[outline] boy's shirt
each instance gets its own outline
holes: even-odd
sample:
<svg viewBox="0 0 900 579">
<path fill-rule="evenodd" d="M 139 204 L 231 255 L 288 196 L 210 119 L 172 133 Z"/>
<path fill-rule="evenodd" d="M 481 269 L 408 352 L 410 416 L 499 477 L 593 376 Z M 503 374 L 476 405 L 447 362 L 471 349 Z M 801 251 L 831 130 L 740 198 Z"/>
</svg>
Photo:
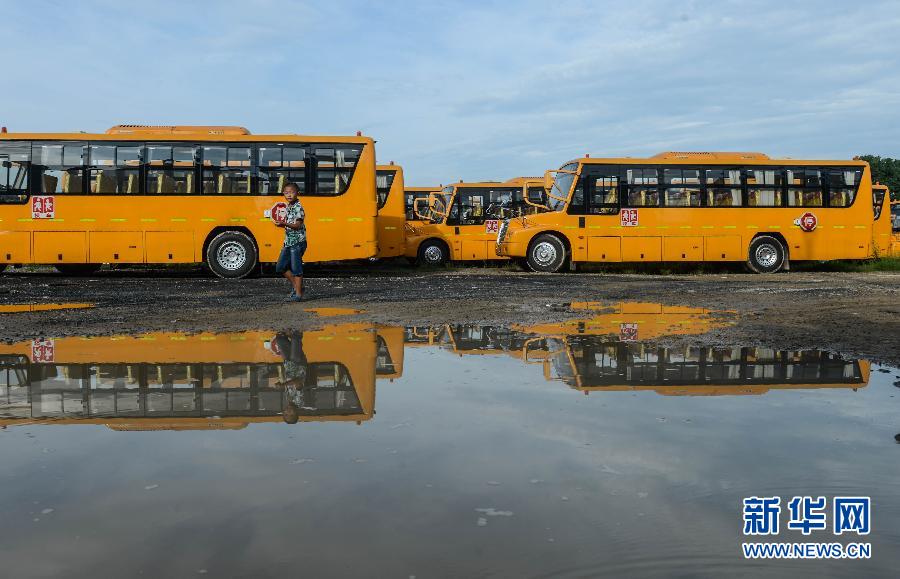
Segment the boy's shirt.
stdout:
<svg viewBox="0 0 900 579">
<path fill-rule="evenodd" d="M 300 243 L 306 239 L 306 231 L 305 222 L 296 230 L 285 227 L 285 234 L 284 247 L 291 247 Z M 285 224 L 292 224 L 305 219 L 305 212 L 299 200 L 287 205 Z"/>
</svg>

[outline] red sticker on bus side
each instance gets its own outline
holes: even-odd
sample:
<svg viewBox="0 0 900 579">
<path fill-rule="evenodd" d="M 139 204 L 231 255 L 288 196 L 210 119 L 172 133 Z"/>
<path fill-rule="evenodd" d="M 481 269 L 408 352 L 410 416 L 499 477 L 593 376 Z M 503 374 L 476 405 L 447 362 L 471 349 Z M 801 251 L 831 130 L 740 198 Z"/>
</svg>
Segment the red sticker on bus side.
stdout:
<svg viewBox="0 0 900 579">
<path fill-rule="evenodd" d="M 32 363 L 49 363 L 54 362 L 55 356 L 55 345 L 54 340 L 46 338 L 39 338 L 32 341 Z"/>
<path fill-rule="evenodd" d="M 632 342 L 637 341 L 638 337 L 638 323 L 620 323 L 620 341 L 627 342 Z"/>
<path fill-rule="evenodd" d="M 44 196 L 36 195 L 31 197 L 32 213 L 32 219 L 51 219 L 55 218 L 55 200 L 54 196 Z"/>
<path fill-rule="evenodd" d="M 622 209 L 620 216 L 620 226 L 625 227 L 638 226 L 638 209 Z"/>
<path fill-rule="evenodd" d="M 499 220 L 485 220 L 485 232 L 491 234 L 495 234 L 499 232 Z"/>
</svg>

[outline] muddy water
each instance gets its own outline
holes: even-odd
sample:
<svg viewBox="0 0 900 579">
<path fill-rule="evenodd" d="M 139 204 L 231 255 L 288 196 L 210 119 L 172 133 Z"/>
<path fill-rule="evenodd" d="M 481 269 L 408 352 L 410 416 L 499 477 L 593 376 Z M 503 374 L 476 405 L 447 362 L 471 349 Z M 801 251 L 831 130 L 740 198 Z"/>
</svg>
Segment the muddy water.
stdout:
<svg viewBox="0 0 900 579">
<path fill-rule="evenodd" d="M 309 332 L 163 333 L 92 338 L 48 338 L 0 347 L 0 490 L 0 559 L 6 576 L 381 576 L 718 576 L 729 573 L 793 576 L 892 576 L 900 562 L 900 495 L 897 491 L 900 420 L 900 372 L 831 353 L 725 346 L 666 349 L 657 343 L 666 336 L 695 334 L 730 323 L 727 318 L 702 310 L 641 304 L 573 305 L 585 318 L 554 325 L 498 327 L 456 324 L 409 328 L 342 322 Z M 768 541 L 871 542 L 872 558 L 864 561 L 747 561 L 741 555 L 743 498 L 778 495 L 785 504 L 779 536 Z M 809 535 L 787 530 L 787 501 L 795 495 L 873 497 L 872 530 L 868 536 L 834 536 L 829 528 Z"/>
</svg>

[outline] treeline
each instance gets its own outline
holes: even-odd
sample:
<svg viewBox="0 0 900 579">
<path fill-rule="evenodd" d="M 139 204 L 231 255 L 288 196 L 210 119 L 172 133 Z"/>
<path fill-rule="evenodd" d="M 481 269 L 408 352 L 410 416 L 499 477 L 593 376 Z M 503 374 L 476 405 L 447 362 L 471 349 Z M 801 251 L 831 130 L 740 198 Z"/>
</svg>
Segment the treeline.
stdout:
<svg viewBox="0 0 900 579">
<path fill-rule="evenodd" d="M 873 182 L 879 182 L 889 187 L 892 200 L 900 199 L 900 159 L 895 159 L 888 157 L 882 157 L 875 155 L 861 155 L 859 158 L 868 162 L 872 170 L 873 178 Z"/>
</svg>

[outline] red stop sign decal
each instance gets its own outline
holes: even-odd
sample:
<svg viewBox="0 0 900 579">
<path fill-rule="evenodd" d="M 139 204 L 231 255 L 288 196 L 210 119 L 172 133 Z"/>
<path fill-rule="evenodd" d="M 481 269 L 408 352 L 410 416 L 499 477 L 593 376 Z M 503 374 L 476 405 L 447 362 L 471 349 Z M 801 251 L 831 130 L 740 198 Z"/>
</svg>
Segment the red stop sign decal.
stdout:
<svg viewBox="0 0 900 579">
<path fill-rule="evenodd" d="M 817 218 L 814 214 L 810 212 L 806 212 L 798 219 L 798 224 L 802 230 L 806 232 L 810 232 L 816 229 L 817 225 Z"/>
<path fill-rule="evenodd" d="M 284 223 L 286 219 L 287 211 L 287 204 L 284 202 L 276 202 L 272 207 L 270 211 L 270 218 L 276 223 Z"/>
</svg>

